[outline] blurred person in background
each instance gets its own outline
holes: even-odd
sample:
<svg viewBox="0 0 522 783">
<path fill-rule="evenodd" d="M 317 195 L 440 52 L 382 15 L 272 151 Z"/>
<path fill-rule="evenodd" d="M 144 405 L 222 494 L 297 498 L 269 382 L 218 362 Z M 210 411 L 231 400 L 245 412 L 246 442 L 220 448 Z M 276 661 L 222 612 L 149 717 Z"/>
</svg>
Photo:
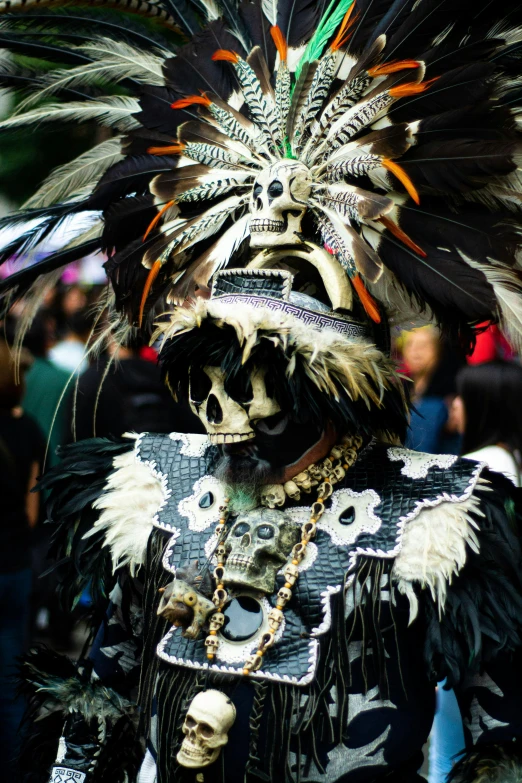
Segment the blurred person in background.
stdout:
<svg viewBox="0 0 522 783">
<path fill-rule="evenodd" d="M 496 361 L 463 368 L 458 374 L 456 381 L 457 393 L 452 406 L 452 417 L 462 437 L 462 451 L 464 457 L 486 463 L 490 469 L 503 474 L 517 486 L 521 487 L 522 447 L 522 367 L 515 362 Z M 445 783 L 457 757 L 465 748 L 465 735 L 456 696 L 452 690 L 444 690 L 441 685 L 437 691 L 437 709 L 431 737 L 429 783 Z M 472 722 L 483 721 L 492 726 L 497 719 L 494 713 L 494 699 L 491 703 L 492 714 L 473 714 L 474 706 L 468 704 L 462 714 L 468 713 Z M 503 686 L 496 683 L 496 695 L 500 700 L 504 694 Z"/>
<path fill-rule="evenodd" d="M 33 361 L 25 377 L 25 393 L 22 401 L 23 409 L 36 420 L 48 443 L 46 465 L 51 467 L 59 461 L 56 451 L 58 446 L 64 444 L 67 440 L 69 411 L 66 399 L 70 393 L 68 386 L 71 374 L 48 359 L 49 349 L 53 339 L 53 327 L 46 312 L 40 312 L 24 339 L 24 345 L 33 356 Z"/>
<path fill-rule="evenodd" d="M 449 351 L 438 330 L 432 326 L 426 326 L 403 333 L 401 337 L 402 356 L 404 364 L 402 369 L 413 381 L 412 399 L 414 407 L 411 413 L 410 425 L 405 444 L 408 448 L 429 453 L 458 453 L 460 439 L 454 437 L 448 427 L 449 410 L 455 391 L 455 377 L 458 370 L 465 362 L 464 358 L 458 355 L 455 350 Z"/>
<path fill-rule="evenodd" d="M 32 583 L 30 530 L 37 524 L 39 512 L 39 495 L 30 491 L 42 469 L 45 444 L 43 436 L 36 422 L 19 407 L 23 392 L 23 364 L 20 369 L 22 383 L 17 382 L 13 358 L 8 345 L 3 339 L 0 343 L 0 490 L 2 501 L 2 512 L 0 520 L 0 745 L 6 754 L 3 759 L 6 780 L 15 781 L 16 776 L 13 759 L 17 751 L 19 727 L 24 707 L 22 700 L 17 698 L 14 678 L 16 662 L 26 647 L 30 614 L 30 599 Z"/>
<path fill-rule="evenodd" d="M 92 309 L 86 307 L 67 316 L 65 334 L 61 340 L 49 350 L 49 358 L 54 364 L 70 373 L 80 374 L 88 368 L 88 359 L 86 355 L 86 345 L 95 322 L 96 315 Z"/>
<path fill-rule="evenodd" d="M 167 433 L 172 431 L 185 432 L 194 430 L 194 417 L 188 406 L 184 408 L 175 403 L 163 381 L 156 361 L 157 355 L 147 352 L 147 359 L 141 357 L 141 342 L 118 348 L 113 340 L 104 355 L 91 365 L 79 379 L 77 392 L 71 399 L 71 422 L 74 418 L 72 429 L 75 441 L 95 436 L 104 437 L 110 435 L 119 436 L 128 431 L 145 431 Z"/>
</svg>

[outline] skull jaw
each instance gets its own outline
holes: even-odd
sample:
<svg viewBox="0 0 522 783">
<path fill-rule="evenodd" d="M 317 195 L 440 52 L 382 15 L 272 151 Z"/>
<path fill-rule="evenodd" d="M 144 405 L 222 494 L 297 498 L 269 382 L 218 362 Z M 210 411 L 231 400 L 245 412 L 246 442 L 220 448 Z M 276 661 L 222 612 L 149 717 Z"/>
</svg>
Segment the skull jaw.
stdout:
<svg viewBox="0 0 522 783">
<path fill-rule="evenodd" d="M 267 594 L 271 594 L 274 592 L 277 573 L 284 563 L 279 561 L 266 564 L 264 569 L 259 569 L 254 566 L 241 566 L 227 563 L 225 569 L 225 581 L 227 585 L 231 585 L 235 588 L 242 588 L 252 591 Z"/>
<path fill-rule="evenodd" d="M 285 245 L 293 245 L 302 244 L 302 240 L 298 236 L 301 224 L 301 218 L 291 218 L 284 221 L 264 218 L 251 218 L 249 226 L 250 234 L 250 247 L 254 249 L 262 249 Z"/>
<path fill-rule="evenodd" d="M 181 748 L 176 757 L 179 764 L 184 767 L 194 769 L 208 766 L 214 762 L 218 757 L 222 746 L 214 748 L 202 748 L 192 743 L 187 736 L 183 742 Z"/>
<path fill-rule="evenodd" d="M 208 432 L 209 441 L 214 445 L 243 442 L 255 438 L 255 433 L 253 430 L 243 433 L 224 433 Z"/>
</svg>

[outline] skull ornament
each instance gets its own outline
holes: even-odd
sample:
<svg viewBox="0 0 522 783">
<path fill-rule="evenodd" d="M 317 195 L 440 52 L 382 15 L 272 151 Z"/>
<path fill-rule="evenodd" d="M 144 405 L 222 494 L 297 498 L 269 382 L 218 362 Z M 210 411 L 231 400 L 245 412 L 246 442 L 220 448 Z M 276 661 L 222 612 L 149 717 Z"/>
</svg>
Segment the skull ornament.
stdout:
<svg viewBox="0 0 522 783">
<path fill-rule="evenodd" d="M 236 587 L 244 587 L 270 594 L 274 591 L 277 571 L 284 565 L 292 548 L 300 538 L 299 528 L 284 512 L 268 509 L 258 509 L 239 516 L 231 528 L 226 541 L 226 551 L 225 582 Z"/>
<path fill-rule="evenodd" d="M 183 580 L 176 579 L 167 586 L 163 592 L 157 612 L 158 616 L 163 616 L 174 625 L 183 627 L 182 636 L 192 639 L 197 638 L 208 616 L 215 608 L 213 603 L 198 592 Z"/>
<path fill-rule="evenodd" d="M 265 381 L 265 370 L 255 370 L 240 383 L 227 383 L 224 371 L 218 367 L 207 366 L 201 370 L 195 370 L 190 372 L 189 394 L 190 406 L 205 426 L 211 442 L 217 444 L 240 442 L 254 438 L 255 433 L 251 424 L 280 412 L 280 406 L 274 398 L 268 396 Z"/>
<path fill-rule="evenodd" d="M 185 736 L 180 750 L 177 755 L 177 761 L 182 766 L 190 768 L 198 768 L 205 767 L 213 763 L 218 757 L 222 747 L 228 742 L 228 733 L 235 720 L 236 712 L 234 705 L 226 695 L 216 690 L 207 690 L 196 695 L 189 706 L 182 729 Z"/>
<path fill-rule="evenodd" d="M 310 172 L 303 162 L 288 160 L 279 161 L 263 170 L 255 181 L 250 204 L 251 218 L 249 223 L 251 248 L 265 248 L 288 244 L 298 244 L 301 227 L 301 221 L 306 210 L 312 183 Z"/>
</svg>

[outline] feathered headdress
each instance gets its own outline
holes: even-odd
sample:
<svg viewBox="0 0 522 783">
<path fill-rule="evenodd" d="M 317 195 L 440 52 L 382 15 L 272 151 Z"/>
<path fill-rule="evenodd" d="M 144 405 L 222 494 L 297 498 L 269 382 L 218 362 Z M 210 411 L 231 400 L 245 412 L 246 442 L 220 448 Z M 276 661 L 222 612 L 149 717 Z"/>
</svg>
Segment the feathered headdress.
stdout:
<svg viewBox="0 0 522 783">
<path fill-rule="evenodd" d="M 175 304 L 209 287 L 212 276 L 223 267 L 259 266 L 306 267 L 306 255 L 332 254 L 350 281 L 349 290 L 374 322 L 382 317 L 376 299 L 408 321 L 423 311 L 448 330 L 468 339 L 475 324 L 499 321 L 518 345 L 522 342 L 522 314 L 519 264 L 520 228 L 520 67 L 522 8 L 519 3 L 485 3 L 472 11 L 464 0 L 256 0 L 127 0 L 123 6 L 118 0 L 3 0 L 0 4 L 0 42 L 15 55 L 1 65 L 0 84 L 29 92 L 12 116 L 0 123 L 0 131 L 49 121 L 98 121 L 111 137 L 52 174 L 18 214 L 4 219 L 0 226 L 37 220 L 0 254 L 0 262 L 33 248 L 72 214 L 87 212 L 94 217 L 88 230 L 36 265 L 18 271 L 0 285 L 0 293 L 37 298 L 45 289 L 43 277 L 87 253 L 102 249 L 108 254 L 107 273 L 115 295 L 114 309 L 132 325 L 150 324 L 168 301 Z M 43 71 L 37 61 L 54 62 L 57 67 Z"/>
</svg>

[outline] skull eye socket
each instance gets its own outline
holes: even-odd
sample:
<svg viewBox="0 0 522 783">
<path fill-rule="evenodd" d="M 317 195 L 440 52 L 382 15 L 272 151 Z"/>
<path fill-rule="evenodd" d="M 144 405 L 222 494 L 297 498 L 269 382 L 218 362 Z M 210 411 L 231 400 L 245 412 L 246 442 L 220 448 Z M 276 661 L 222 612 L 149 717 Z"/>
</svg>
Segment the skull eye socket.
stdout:
<svg viewBox="0 0 522 783">
<path fill-rule="evenodd" d="M 212 382 L 209 376 L 201 368 L 190 368 L 190 398 L 193 403 L 200 406 L 208 396 L 212 387 Z"/>
<path fill-rule="evenodd" d="M 192 717 L 188 716 L 186 718 L 186 726 L 190 729 L 194 728 L 196 726 L 196 722 Z"/>
<path fill-rule="evenodd" d="M 224 384 L 224 388 L 227 395 L 240 404 L 246 404 L 251 402 L 253 398 L 253 391 L 250 376 L 246 371 L 240 371 L 231 376 L 226 378 Z"/>
<path fill-rule="evenodd" d="M 200 733 L 203 737 L 207 738 L 211 738 L 214 734 L 215 733 L 213 728 L 207 724 L 205 723 L 201 723 L 199 727 Z"/>
<path fill-rule="evenodd" d="M 278 180 L 274 180 L 274 181 L 270 183 L 267 190 L 268 196 L 272 198 L 276 198 L 282 195 L 284 191 L 284 187 L 282 183 Z"/>
<path fill-rule="evenodd" d="M 250 531 L 250 526 L 249 524 L 245 522 L 240 522 L 236 527 L 234 531 L 234 537 L 238 537 L 242 536 Z"/>
<path fill-rule="evenodd" d="M 263 189 L 262 185 L 258 183 L 254 186 L 253 190 L 253 194 L 255 198 L 259 196 L 262 193 Z"/>
<path fill-rule="evenodd" d="M 274 537 L 275 531 L 273 527 L 269 525 L 262 525 L 257 528 L 257 534 L 260 539 L 264 540 L 268 540 Z"/>
</svg>

